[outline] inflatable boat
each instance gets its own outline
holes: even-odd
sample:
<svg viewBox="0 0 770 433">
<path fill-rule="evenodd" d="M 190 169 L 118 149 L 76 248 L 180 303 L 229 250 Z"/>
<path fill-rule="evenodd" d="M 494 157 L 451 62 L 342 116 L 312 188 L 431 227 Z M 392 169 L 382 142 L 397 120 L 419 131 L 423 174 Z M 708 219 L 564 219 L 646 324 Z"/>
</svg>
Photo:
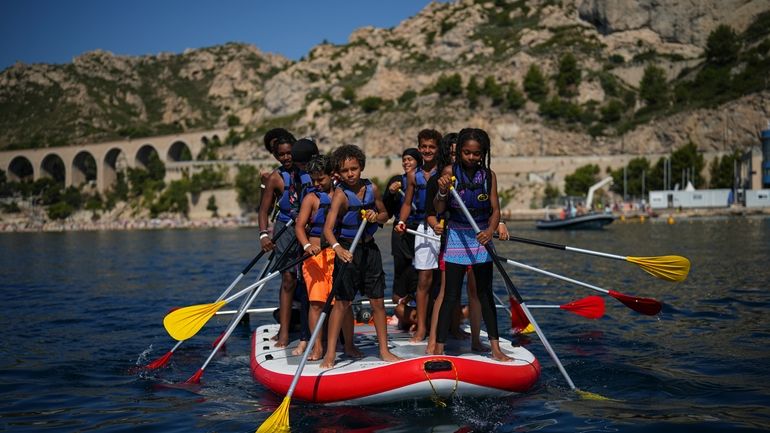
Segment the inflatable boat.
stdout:
<svg viewBox="0 0 770 433">
<path fill-rule="evenodd" d="M 388 331 L 390 351 L 404 360 L 391 363 L 380 360 L 375 331 L 373 325 L 357 325 L 355 329 L 356 346 L 366 355 L 362 358 L 354 359 L 338 352 L 335 367 L 328 369 L 319 369 L 320 361 L 308 361 L 293 395 L 294 399 L 317 403 L 345 405 L 378 404 L 413 399 L 448 399 L 454 397 L 494 397 L 526 392 L 534 385 L 540 375 L 540 365 L 531 352 L 504 339 L 500 339 L 501 349 L 514 361 L 502 362 L 492 359 L 488 353 L 472 352 L 469 340 L 448 340 L 445 349 L 445 356 L 425 355 L 426 343 L 410 343 L 411 335 L 389 324 Z M 299 342 L 294 340 L 287 348 L 277 348 L 272 338 L 278 331 L 279 325 L 269 324 L 257 328 L 252 336 L 251 369 L 255 380 L 279 395 L 285 396 L 302 356 L 290 354 Z M 488 345 L 486 337 L 482 332 L 482 341 Z"/>
</svg>

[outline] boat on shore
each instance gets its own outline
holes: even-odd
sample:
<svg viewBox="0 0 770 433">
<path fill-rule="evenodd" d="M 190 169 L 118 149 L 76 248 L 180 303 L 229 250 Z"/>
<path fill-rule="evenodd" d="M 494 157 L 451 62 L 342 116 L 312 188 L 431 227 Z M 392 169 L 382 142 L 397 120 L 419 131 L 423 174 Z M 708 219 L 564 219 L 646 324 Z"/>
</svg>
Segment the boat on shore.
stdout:
<svg viewBox="0 0 770 433">
<path fill-rule="evenodd" d="M 500 348 L 514 361 L 504 362 L 495 360 L 487 354 L 471 351 L 469 339 L 461 340 L 451 339 L 446 342 L 445 355 L 425 355 L 426 342 L 410 343 L 411 334 L 388 325 L 390 351 L 404 360 L 391 363 L 380 360 L 375 329 L 371 324 L 355 326 L 356 347 L 364 353 L 364 357 L 355 359 L 338 352 L 335 367 L 321 370 L 319 361 L 308 361 L 302 372 L 293 397 L 307 402 L 342 405 L 377 404 L 414 399 L 448 399 L 454 397 L 494 397 L 526 392 L 537 382 L 541 367 L 533 354 L 524 348 L 515 346 L 508 340 L 500 337 Z M 251 368 L 254 379 L 278 395 L 285 396 L 302 356 L 290 354 L 299 342 L 294 340 L 287 348 L 276 348 L 272 337 L 278 333 L 279 324 L 259 326 L 252 335 Z M 482 341 L 488 345 L 487 337 L 482 331 Z"/>
</svg>

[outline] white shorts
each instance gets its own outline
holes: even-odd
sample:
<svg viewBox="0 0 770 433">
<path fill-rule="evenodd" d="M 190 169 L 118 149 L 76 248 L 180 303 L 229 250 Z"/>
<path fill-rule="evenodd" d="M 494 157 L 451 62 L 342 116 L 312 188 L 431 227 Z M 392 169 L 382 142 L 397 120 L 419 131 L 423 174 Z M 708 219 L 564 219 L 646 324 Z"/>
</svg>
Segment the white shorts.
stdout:
<svg viewBox="0 0 770 433">
<path fill-rule="evenodd" d="M 420 236 L 415 235 L 414 254 L 413 265 L 416 270 L 430 270 L 438 268 L 438 258 L 440 250 L 440 242 Z M 416 231 L 430 235 L 435 236 L 434 231 L 425 223 L 420 223 Z"/>
</svg>

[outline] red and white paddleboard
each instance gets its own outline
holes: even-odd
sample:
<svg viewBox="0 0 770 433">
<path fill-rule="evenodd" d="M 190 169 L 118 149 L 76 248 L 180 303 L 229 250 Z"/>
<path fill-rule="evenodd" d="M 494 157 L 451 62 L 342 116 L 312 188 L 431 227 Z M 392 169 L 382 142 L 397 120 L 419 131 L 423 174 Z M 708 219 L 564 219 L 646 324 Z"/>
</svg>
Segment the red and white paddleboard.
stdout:
<svg viewBox="0 0 770 433">
<path fill-rule="evenodd" d="M 472 352 L 469 339 L 463 340 L 450 339 L 445 346 L 445 356 L 425 355 L 426 342 L 410 343 L 410 334 L 388 325 L 390 351 L 404 360 L 392 363 L 384 362 L 378 356 L 379 352 L 374 326 L 358 324 L 355 328 L 356 345 L 366 356 L 357 360 L 338 352 L 336 365 L 330 369 L 319 369 L 320 361 L 308 361 L 292 398 L 310 402 L 353 405 L 386 403 L 409 399 L 465 397 L 493 397 L 525 392 L 534 385 L 540 375 L 540 365 L 532 353 L 521 347 L 513 346 L 509 340 L 500 339 L 501 348 L 514 362 L 500 362 L 493 359 L 488 354 Z M 276 348 L 272 337 L 278 332 L 279 324 L 259 326 L 252 336 L 251 371 L 256 380 L 279 395 L 285 396 L 302 356 L 290 354 L 299 342 L 294 340 L 287 348 Z M 481 340 L 488 345 L 484 333 Z"/>
</svg>

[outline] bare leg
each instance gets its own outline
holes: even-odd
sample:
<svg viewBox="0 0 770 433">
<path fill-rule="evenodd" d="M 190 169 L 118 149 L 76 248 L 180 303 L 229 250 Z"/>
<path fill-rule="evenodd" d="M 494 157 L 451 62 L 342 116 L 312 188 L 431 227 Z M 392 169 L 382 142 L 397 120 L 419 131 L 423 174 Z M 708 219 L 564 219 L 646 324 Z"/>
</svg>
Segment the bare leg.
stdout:
<svg viewBox="0 0 770 433">
<path fill-rule="evenodd" d="M 513 361 L 513 359 L 509 357 L 500 349 L 499 340 L 490 340 L 491 348 L 492 352 L 492 356 L 495 360 L 506 362 Z"/>
<path fill-rule="evenodd" d="M 324 304 L 325 303 L 314 301 L 310 302 L 309 319 L 309 326 L 311 330 L 315 329 L 317 323 L 323 310 Z M 312 351 L 308 357 L 308 361 L 315 361 L 321 359 L 323 355 L 322 332 L 317 337 Z"/>
<path fill-rule="evenodd" d="M 338 336 L 342 327 L 342 323 L 347 310 L 349 309 L 351 302 L 349 301 L 343 301 L 336 299 L 329 318 L 327 336 L 327 348 L 326 353 L 320 365 L 320 368 L 330 368 L 334 365 L 336 356 L 336 347 Z"/>
<path fill-rule="evenodd" d="M 444 271 L 441 271 L 441 281 L 439 293 L 434 301 L 433 309 L 431 317 L 431 324 L 427 347 L 425 354 L 435 354 L 436 344 L 436 330 L 438 322 L 439 310 L 440 310 L 444 295 L 445 281 L 445 275 Z"/>
<path fill-rule="evenodd" d="M 418 273 L 418 284 L 416 293 L 417 327 L 416 331 L 413 337 L 410 341 L 414 343 L 424 341 L 427 331 L 427 313 L 430 294 L 430 288 L 432 284 L 432 280 L 433 270 L 420 270 Z"/>
<path fill-rule="evenodd" d="M 280 292 L 280 328 L 277 340 L 276 347 L 286 347 L 289 342 L 289 335 L 291 316 L 292 304 L 294 295 L 294 291 L 296 287 L 296 278 L 292 272 L 284 272 L 282 275 L 282 280 Z"/>
<path fill-rule="evenodd" d="M 345 340 L 344 347 L 344 353 L 349 356 L 355 358 L 359 358 L 363 357 L 363 353 L 354 345 L 354 320 L 352 307 L 349 307 L 347 310 L 343 319 L 342 328 L 342 332 Z"/>
<path fill-rule="evenodd" d="M 468 272 L 468 285 L 469 311 L 469 318 L 471 329 L 471 347 L 473 351 L 485 352 L 489 351 L 489 347 L 483 344 L 480 339 L 480 331 L 482 315 L 481 312 L 481 305 L 477 293 L 476 281 L 473 272 Z"/>
<path fill-rule="evenodd" d="M 370 299 L 370 304 L 372 308 L 376 334 L 378 339 L 380 355 L 381 359 L 387 362 L 394 362 L 402 359 L 390 352 L 388 346 L 386 318 L 384 303 L 384 298 L 377 298 L 375 299 Z"/>
</svg>

